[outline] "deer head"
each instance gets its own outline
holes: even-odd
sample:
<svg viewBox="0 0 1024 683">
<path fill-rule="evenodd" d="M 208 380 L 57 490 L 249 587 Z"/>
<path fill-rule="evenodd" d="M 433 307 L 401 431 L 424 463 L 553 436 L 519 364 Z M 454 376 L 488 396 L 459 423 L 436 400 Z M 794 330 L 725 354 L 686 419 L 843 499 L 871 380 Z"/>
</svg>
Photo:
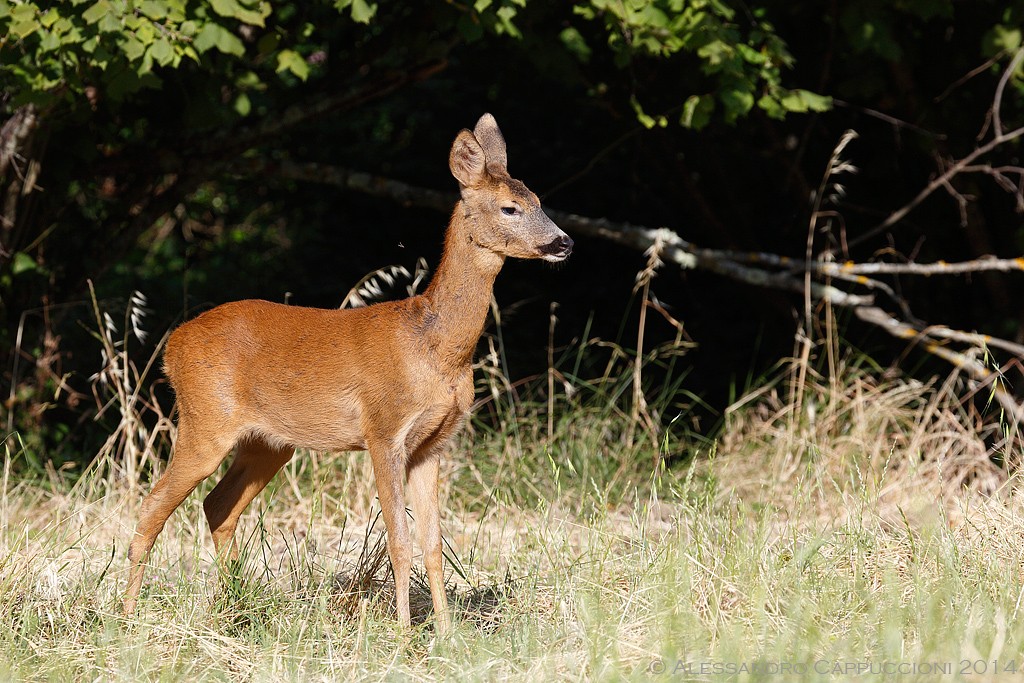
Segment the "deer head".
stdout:
<svg viewBox="0 0 1024 683">
<path fill-rule="evenodd" d="M 449 161 L 452 174 L 459 181 L 466 223 L 470 229 L 469 238 L 473 243 L 498 255 L 525 259 L 538 258 L 553 262 L 564 261 L 570 254 L 574 243 L 542 210 L 538 197 L 521 182 L 508 174 L 505 142 L 493 116 L 484 113 L 472 131 L 465 129 L 458 134 L 452 146 Z"/>
</svg>

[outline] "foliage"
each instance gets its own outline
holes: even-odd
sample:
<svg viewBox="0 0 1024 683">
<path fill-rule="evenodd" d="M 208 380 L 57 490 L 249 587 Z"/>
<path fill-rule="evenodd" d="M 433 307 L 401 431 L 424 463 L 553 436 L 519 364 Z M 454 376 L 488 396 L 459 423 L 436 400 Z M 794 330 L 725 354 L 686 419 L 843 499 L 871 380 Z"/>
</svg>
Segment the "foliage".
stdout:
<svg viewBox="0 0 1024 683">
<path fill-rule="evenodd" d="M 4 75 L 13 107 L 32 101 L 47 110 L 59 98 L 70 104 L 90 89 L 100 88 L 105 96 L 117 102 L 143 87 L 159 88 L 164 83 L 154 69 L 181 67 L 183 60 L 202 65 L 205 54 L 208 69 L 215 52 L 239 58 L 247 51 L 237 31 L 243 27 L 265 27 L 271 6 L 254 0 L 219 0 L 199 4 L 176 0 L 146 0 L 137 3 L 124 0 L 82 0 L 45 7 L 32 2 L 16 3 L 6 0 L 0 3 L 0 26 L 7 37 L 3 44 Z M 283 46 L 277 33 L 269 30 L 254 49 L 261 63 L 303 78 L 309 74 L 305 63 L 294 51 Z"/>
<path fill-rule="evenodd" d="M 265 87 L 269 74 L 305 81 L 319 61 L 309 58 L 326 32 L 310 21 L 291 26 L 289 20 L 300 12 L 296 3 L 253 0 L 213 0 L 194 4 L 179 0 L 77 0 L 52 6 L 31 1 L 1 0 L 0 5 L 0 54 L 8 111 L 30 101 L 47 110 L 59 101 L 73 107 L 80 96 L 87 95 L 93 106 L 100 93 L 117 104 L 141 88 L 164 88 L 163 71 L 193 66 L 218 75 L 239 90 L 232 105 L 244 117 L 252 108 L 245 91 Z M 747 30 L 741 29 L 734 10 L 719 0 L 656 0 L 590 0 L 573 4 L 574 15 L 602 25 L 617 68 L 625 68 L 640 57 L 669 58 L 681 52 L 696 57 L 702 71 L 713 79 L 710 92 L 686 96 L 682 124 L 699 128 L 706 125 L 718 101 L 728 122 L 747 114 L 755 104 L 779 119 L 788 111 L 825 110 L 829 99 L 802 90 L 790 91 L 781 87 L 781 70 L 792 65 L 792 57 L 760 7 L 752 11 L 756 18 Z M 485 31 L 522 40 L 523 34 L 516 21 L 527 6 L 526 0 L 511 2 L 478 1 L 457 18 L 458 32 L 467 40 L 481 39 Z M 378 24 L 376 6 L 364 0 L 335 0 L 331 5 L 357 23 Z M 558 34 L 565 48 L 583 62 L 594 52 L 579 30 L 569 25 Z M 666 116 L 651 117 L 634 101 L 638 116 L 645 125 L 666 125 Z"/>
<path fill-rule="evenodd" d="M 774 118 L 781 119 L 789 112 L 825 111 L 830 107 L 830 99 L 801 89 L 789 90 L 781 86 L 783 69 L 792 66 L 793 59 L 784 41 L 765 18 L 765 8 L 753 8 L 748 28 L 743 30 L 734 9 L 720 0 L 659 0 L 652 2 L 641 0 L 595 0 L 574 6 L 575 13 L 589 20 L 603 21 L 616 65 L 623 69 L 642 56 L 666 58 L 682 53 L 696 57 L 701 71 L 710 78 L 708 92 L 685 95 L 679 120 L 681 124 L 698 130 L 706 126 L 719 105 L 723 119 L 731 123 L 748 114 L 755 105 Z M 639 119 L 647 127 L 668 125 L 668 116 L 664 114 L 653 116 L 645 112 L 635 97 L 632 103 Z M 562 37 L 584 60 L 591 52 L 571 29 L 566 29 Z"/>
</svg>

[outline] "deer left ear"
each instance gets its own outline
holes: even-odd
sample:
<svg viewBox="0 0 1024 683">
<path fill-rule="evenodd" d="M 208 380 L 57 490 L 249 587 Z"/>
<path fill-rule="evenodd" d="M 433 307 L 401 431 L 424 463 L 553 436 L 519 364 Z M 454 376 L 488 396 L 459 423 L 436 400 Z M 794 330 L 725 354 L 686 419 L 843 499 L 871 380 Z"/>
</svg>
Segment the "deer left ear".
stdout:
<svg viewBox="0 0 1024 683">
<path fill-rule="evenodd" d="M 472 132 L 464 129 L 458 135 L 453 143 L 449 159 L 450 170 L 463 188 L 472 188 L 480 186 L 486 174 L 484 151 Z"/>
<path fill-rule="evenodd" d="M 485 113 L 476 124 L 474 131 L 474 135 L 483 149 L 486 159 L 487 169 L 493 173 L 500 174 L 507 174 L 507 158 L 505 141 L 494 117 L 490 113 Z"/>
</svg>

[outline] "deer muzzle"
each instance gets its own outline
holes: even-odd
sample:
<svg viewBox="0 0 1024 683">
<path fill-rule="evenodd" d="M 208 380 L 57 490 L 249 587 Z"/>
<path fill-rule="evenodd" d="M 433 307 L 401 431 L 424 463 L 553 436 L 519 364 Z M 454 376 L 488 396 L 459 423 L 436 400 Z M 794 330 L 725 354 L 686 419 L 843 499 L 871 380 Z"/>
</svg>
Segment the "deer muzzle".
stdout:
<svg viewBox="0 0 1024 683">
<path fill-rule="evenodd" d="M 564 233 L 563 233 L 547 244 L 540 247 L 541 259 L 551 262 L 560 262 L 566 260 L 570 255 L 574 244 L 572 239 Z"/>
</svg>

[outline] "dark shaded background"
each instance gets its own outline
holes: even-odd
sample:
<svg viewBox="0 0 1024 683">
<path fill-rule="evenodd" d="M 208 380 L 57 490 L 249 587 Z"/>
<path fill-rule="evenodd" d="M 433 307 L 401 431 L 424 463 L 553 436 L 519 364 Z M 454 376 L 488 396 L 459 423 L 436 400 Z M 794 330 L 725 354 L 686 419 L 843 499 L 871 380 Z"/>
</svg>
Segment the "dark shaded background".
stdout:
<svg viewBox="0 0 1024 683">
<path fill-rule="evenodd" d="M 773 120 L 756 110 L 733 125 L 716 118 L 700 132 L 677 126 L 680 101 L 708 84 L 692 57 L 638 59 L 626 69 L 617 67 L 602 32 L 556 3 L 531 3 L 516 19 L 524 37 L 491 36 L 462 41 L 428 4 L 381 10 L 369 28 L 332 18 L 338 27 L 325 26 L 325 62 L 317 78 L 289 92 L 293 102 L 388 82 L 434 60 L 437 68 L 382 95 L 263 140 L 254 148 L 265 157 L 342 166 L 437 190 L 456 190 L 446 164 L 452 138 L 487 110 L 495 115 L 508 142 L 510 171 L 539 194 L 546 205 L 580 214 L 672 230 L 702 246 L 803 255 L 813 191 L 841 134 L 852 127 L 861 135 L 844 154 L 860 171 L 848 177 L 836 236 L 855 238 L 915 195 L 935 174 L 941 159 L 962 156 L 975 147 L 1008 54 L 964 79 L 994 56 L 993 27 L 1012 26 L 1024 13 L 1021 2 L 765 2 L 762 8 L 796 59 L 784 84 L 835 97 L 832 111 Z M 250 297 L 332 308 L 366 272 L 395 263 L 412 269 L 420 255 L 436 266 L 447 215 L 335 189 L 283 179 L 270 168 L 247 174 L 235 150 L 204 158 L 209 132 L 181 102 L 207 98 L 214 106 L 222 93 L 200 89 L 196 75 L 168 73 L 165 86 L 106 119 L 103 108 L 49 129 L 42 186 L 56 188 L 87 178 L 82 202 L 51 195 L 33 210 L 56 225 L 41 256 L 47 271 L 16 278 L 5 292 L 5 342 L 11 350 L 4 382 L 25 385 L 6 409 L 22 412 L 15 422 L 22 430 L 67 425 L 47 442 L 70 458 L 87 456 L 101 432 L 90 422 L 88 376 L 99 368 L 98 348 L 87 333 L 86 279 L 93 279 L 100 299 L 113 308 L 135 288 L 147 294 L 151 310 L 145 324 L 155 338 L 185 317 L 224 301 Z M 612 243 L 579 237 L 573 258 L 557 269 L 540 263 L 508 263 L 496 286 L 512 379 L 543 373 L 546 368 L 549 302 L 560 302 L 556 345 L 577 343 L 590 320 L 590 335 L 634 345 L 637 309 L 632 288 L 645 256 Z M 697 342 L 685 388 L 705 399 L 700 425 L 709 431 L 731 393 L 790 354 L 803 300 L 797 295 L 761 290 L 708 273 L 667 266 L 651 287 Z M 964 227 L 954 199 L 940 191 L 887 233 L 861 243 L 839 258 L 935 261 L 1021 254 L 1024 226 L 1013 196 L 982 175 L 958 178 L 956 190 L 973 198 Z M 1021 275 L 893 280 L 920 320 L 1021 340 Z M 142 227 L 126 210 L 133 182 L 156 166 L 197 178 L 170 202 Z M 844 338 L 879 361 L 925 375 L 944 370 L 893 340 L 841 316 Z M 551 55 L 565 26 L 577 27 L 595 48 L 588 63 Z M 1008 128 L 1024 123 L 1020 74 L 1008 90 L 1002 114 Z M 115 129 L 133 131 L 117 160 L 96 153 L 96 141 Z M 646 129 L 637 122 L 629 98 L 670 117 L 666 128 Z M 672 327 L 654 315 L 649 322 L 647 345 L 674 338 Z M 290 103 L 253 94 L 257 114 L 271 118 Z M 1020 164 L 1020 140 L 994 153 L 992 163 Z M 52 399 L 53 376 L 62 376 L 81 397 Z M 14 378 L 10 369 L 19 351 L 22 371 Z M 818 249 L 831 245 L 829 236 L 818 235 Z M 43 357 L 48 373 L 30 364 Z M 739 23 L 750 8 L 738 3 Z"/>
</svg>

